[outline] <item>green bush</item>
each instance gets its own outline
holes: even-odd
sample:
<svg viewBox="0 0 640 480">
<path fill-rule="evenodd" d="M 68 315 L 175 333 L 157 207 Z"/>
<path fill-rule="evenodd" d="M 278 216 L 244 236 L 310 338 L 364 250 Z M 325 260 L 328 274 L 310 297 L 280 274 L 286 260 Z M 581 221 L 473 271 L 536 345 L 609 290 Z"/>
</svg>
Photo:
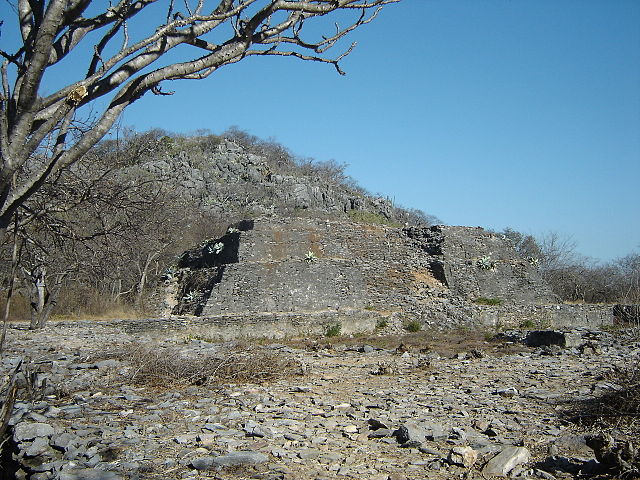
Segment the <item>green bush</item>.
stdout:
<svg viewBox="0 0 640 480">
<path fill-rule="evenodd" d="M 386 328 L 388 326 L 388 322 L 387 319 L 379 319 L 376 324 L 376 329 L 379 330 Z"/>
<path fill-rule="evenodd" d="M 482 305 L 497 306 L 502 304 L 504 302 L 500 299 L 496 298 L 479 297 L 473 300 L 475 304 Z"/>
<path fill-rule="evenodd" d="M 519 328 L 533 328 L 535 324 L 534 324 L 533 320 L 529 319 L 522 321 L 519 326 L 521 327 Z"/>
<path fill-rule="evenodd" d="M 359 210 L 349 210 L 348 215 L 350 219 L 356 222 L 370 224 L 381 225 L 385 225 L 395 227 L 399 227 L 401 225 L 379 214 L 367 211 Z"/>
<path fill-rule="evenodd" d="M 415 320 L 412 320 L 404 325 L 404 328 L 406 331 L 414 333 L 419 331 L 422 329 L 422 325 L 419 321 Z"/>
<path fill-rule="evenodd" d="M 328 337 L 335 337 L 340 335 L 341 333 L 341 324 L 338 323 L 327 327 L 325 334 Z"/>
</svg>

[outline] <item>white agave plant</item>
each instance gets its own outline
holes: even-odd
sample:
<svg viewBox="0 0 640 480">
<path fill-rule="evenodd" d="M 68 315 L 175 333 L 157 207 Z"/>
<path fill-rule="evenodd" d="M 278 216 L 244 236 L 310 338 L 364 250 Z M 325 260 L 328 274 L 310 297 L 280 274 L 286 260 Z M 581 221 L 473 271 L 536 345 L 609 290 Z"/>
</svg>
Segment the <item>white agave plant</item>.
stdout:
<svg viewBox="0 0 640 480">
<path fill-rule="evenodd" d="M 305 256 L 305 261 L 308 263 L 312 263 L 316 261 L 317 259 L 317 257 L 315 253 L 309 250 Z"/>
<path fill-rule="evenodd" d="M 173 267 L 167 267 L 163 273 L 161 278 L 167 281 L 170 281 L 174 279 L 177 273 L 175 268 Z"/>
<path fill-rule="evenodd" d="M 217 255 L 221 253 L 223 251 L 224 247 L 224 243 L 220 242 L 218 242 L 213 245 L 208 245 L 207 247 L 207 251 L 209 254 L 213 254 Z"/>
<path fill-rule="evenodd" d="M 481 256 L 476 262 L 477 267 L 483 270 L 494 270 L 495 268 L 495 263 L 491 258 L 490 256 Z"/>
<path fill-rule="evenodd" d="M 199 300 L 200 295 L 199 293 L 195 291 L 191 291 L 184 295 L 183 299 L 187 302 L 192 302 L 197 300 L 198 298 Z"/>
<path fill-rule="evenodd" d="M 534 257 L 528 257 L 527 260 L 530 265 L 536 268 L 538 268 L 540 263 L 540 261 L 538 258 Z"/>
</svg>

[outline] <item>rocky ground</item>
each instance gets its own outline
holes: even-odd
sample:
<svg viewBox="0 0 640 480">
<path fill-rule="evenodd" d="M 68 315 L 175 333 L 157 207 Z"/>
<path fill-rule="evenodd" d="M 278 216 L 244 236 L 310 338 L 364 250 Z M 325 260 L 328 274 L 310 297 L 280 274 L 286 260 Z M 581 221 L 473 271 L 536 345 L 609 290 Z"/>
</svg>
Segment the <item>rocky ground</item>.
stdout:
<svg viewBox="0 0 640 480">
<path fill-rule="evenodd" d="M 620 388 L 604 375 L 614 367 L 639 361 L 640 343 L 612 333 L 579 331 L 532 343 L 559 343 L 565 346 L 526 346 L 518 342 L 527 332 L 512 332 L 496 342 L 468 330 L 445 335 L 415 334 L 414 340 L 360 338 L 265 344 L 249 348 L 211 343 L 183 332 L 130 335 L 99 323 L 52 325 L 37 333 L 11 327 L 1 367 L 6 380 L 20 358 L 24 358 L 19 393 L 10 422 L 12 439 L 5 447 L 4 478 L 79 480 L 156 479 L 334 479 L 404 480 L 500 477 L 557 479 L 590 477 L 615 478 L 602 469 L 584 438 L 589 429 L 569 422 L 577 403 Z M 276 377 L 260 383 L 215 381 L 217 373 L 252 356 L 259 359 L 251 368 Z M 223 361 L 212 368 L 198 367 L 215 357 Z M 181 370 L 169 366 L 172 361 L 188 364 Z M 162 364 L 154 370 L 148 368 L 154 360 Z"/>
</svg>

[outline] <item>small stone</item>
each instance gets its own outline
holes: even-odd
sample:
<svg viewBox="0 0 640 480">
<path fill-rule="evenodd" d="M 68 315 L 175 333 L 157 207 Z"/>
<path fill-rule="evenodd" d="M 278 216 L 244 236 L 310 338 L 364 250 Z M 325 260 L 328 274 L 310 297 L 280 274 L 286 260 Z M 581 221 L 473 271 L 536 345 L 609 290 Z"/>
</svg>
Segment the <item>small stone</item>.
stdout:
<svg viewBox="0 0 640 480">
<path fill-rule="evenodd" d="M 377 419 L 371 418 L 366 422 L 369 424 L 371 430 L 385 429 L 389 428 L 388 424 L 384 422 Z"/>
<path fill-rule="evenodd" d="M 394 435 L 399 443 L 404 444 L 408 442 L 416 442 L 420 443 L 425 441 L 427 432 L 422 428 L 418 425 L 412 422 L 406 422 L 404 425 L 400 426 L 397 430 L 393 432 L 393 437 Z"/>
<path fill-rule="evenodd" d="M 442 453 L 435 449 L 425 445 L 421 445 L 418 449 L 421 453 L 440 456 L 441 454 Z"/>
<path fill-rule="evenodd" d="M 517 395 L 518 395 L 518 390 L 514 387 L 507 387 L 509 388 L 500 389 L 495 392 L 497 394 L 505 398 L 511 398 Z"/>
<path fill-rule="evenodd" d="M 244 465 L 257 465 L 268 461 L 268 456 L 260 452 L 248 451 L 238 451 L 213 458 L 213 463 L 221 466 Z"/>
<path fill-rule="evenodd" d="M 443 425 L 436 423 L 426 423 L 422 425 L 426 432 L 426 439 L 431 441 L 435 441 L 447 439 L 448 436 Z"/>
<path fill-rule="evenodd" d="M 213 458 L 215 458 L 211 456 L 202 457 L 196 458 L 192 460 L 190 465 L 196 470 L 201 471 L 207 470 L 211 468 L 213 464 Z"/>
<path fill-rule="evenodd" d="M 211 446 L 216 444 L 216 439 L 217 441 L 218 435 L 216 434 L 212 434 L 202 433 L 198 435 L 197 440 L 200 444 L 200 445 L 207 446 Z"/>
<path fill-rule="evenodd" d="M 450 439 L 463 442 L 467 437 L 467 436 L 466 432 L 462 429 L 457 427 L 453 427 L 449 436 Z"/>
<path fill-rule="evenodd" d="M 47 437 L 38 437 L 24 450 L 25 456 L 30 457 L 34 457 L 42 455 L 48 452 L 52 453 Z"/>
<path fill-rule="evenodd" d="M 56 418 L 60 416 L 62 412 L 60 408 L 52 406 L 49 406 L 44 415 L 45 417 L 50 418 Z"/>
<path fill-rule="evenodd" d="M 381 428 L 371 432 L 368 434 L 368 438 L 382 438 L 389 437 L 393 435 L 393 431 L 391 429 L 385 428 Z"/>
<path fill-rule="evenodd" d="M 246 434 L 246 436 L 251 437 L 255 437 L 262 438 L 268 436 L 268 432 L 263 428 L 256 422 L 252 420 L 249 420 L 245 422 L 243 429 Z"/>
<path fill-rule="evenodd" d="M 534 475 L 539 478 L 541 478 L 547 480 L 557 480 L 557 478 L 553 475 L 549 473 L 539 469 L 535 469 L 534 471 Z"/>
<path fill-rule="evenodd" d="M 315 459 L 319 457 L 321 453 L 321 451 L 316 449 L 305 449 L 298 452 L 298 457 L 304 460 L 306 460 Z"/>
<path fill-rule="evenodd" d="M 480 432 L 484 432 L 489 428 L 490 424 L 488 421 L 484 420 L 477 420 L 473 422 L 473 427 Z"/>
<path fill-rule="evenodd" d="M 295 386 L 290 389 L 291 392 L 304 393 L 306 393 L 311 391 L 311 387 L 307 386 Z"/>
<path fill-rule="evenodd" d="M 105 471 L 94 469 L 83 469 L 79 470 L 75 470 L 70 472 L 64 472 L 59 474 L 59 480 L 123 480 L 123 477 L 114 472 L 109 471 Z"/>
<path fill-rule="evenodd" d="M 451 464 L 463 466 L 468 468 L 472 466 L 476 463 L 478 456 L 478 452 L 472 448 L 468 446 L 458 446 L 451 449 L 449 453 L 448 460 Z"/>
<path fill-rule="evenodd" d="M 497 455 L 490 460 L 485 466 L 481 472 L 485 475 L 505 476 L 518 465 L 526 463 L 530 460 L 530 451 L 525 447 L 519 447 L 511 446 L 505 448 Z"/>
</svg>

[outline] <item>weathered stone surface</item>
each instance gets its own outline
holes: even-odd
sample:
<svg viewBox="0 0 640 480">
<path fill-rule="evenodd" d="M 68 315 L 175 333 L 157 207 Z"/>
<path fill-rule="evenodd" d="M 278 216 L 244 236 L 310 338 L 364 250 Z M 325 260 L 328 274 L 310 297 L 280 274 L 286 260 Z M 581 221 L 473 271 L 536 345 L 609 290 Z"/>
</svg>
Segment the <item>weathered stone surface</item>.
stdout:
<svg viewBox="0 0 640 480">
<path fill-rule="evenodd" d="M 46 437 L 36 437 L 33 441 L 24 451 L 26 457 L 34 457 L 48 453 L 51 451 L 48 438 Z"/>
<path fill-rule="evenodd" d="M 536 269 L 525 259 L 518 256 L 512 246 L 500 235 L 488 232 L 480 228 L 449 226 L 436 226 L 427 228 L 414 227 L 408 232 L 411 237 L 422 240 L 423 247 L 432 257 L 433 269 L 436 273 L 436 278 L 440 278 L 452 291 L 466 299 L 471 300 L 482 297 L 499 299 L 503 302 L 513 302 L 521 304 L 557 302 L 557 298 L 543 281 Z"/>
<path fill-rule="evenodd" d="M 28 440 L 32 440 L 38 437 L 51 437 L 54 433 L 54 429 L 51 425 L 44 423 L 19 423 L 14 429 L 14 433 L 13 437 L 16 442 L 20 442 Z"/>
<path fill-rule="evenodd" d="M 234 452 L 212 458 L 213 464 L 221 466 L 244 465 L 257 465 L 268 461 L 268 456 L 260 452 L 250 451 L 238 451 Z"/>
<path fill-rule="evenodd" d="M 504 448 L 501 452 L 490 460 L 483 468 L 482 473 L 486 475 L 506 476 L 517 466 L 529 462 L 531 455 L 528 449 L 524 447 L 517 447 L 513 446 Z"/>
<path fill-rule="evenodd" d="M 62 472 L 59 476 L 59 480 L 123 480 L 124 477 L 114 472 L 110 471 L 106 471 L 94 469 L 81 469 L 68 472 Z"/>
<path fill-rule="evenodd" d="M 199 457 L 192 460 L 190 464 L 195 469 L 201 471 L 210 469 L 214 464 L 213 459 L 215 458 L 212 456 L 207 456 L 205 457 Z"/>
<path fill-rule="evenodd" d="M 449 453 L 448 458 L 449 463 L 469 468 L 475 464 L 478 458 L 478 452 L 472 448 L 468 446 L 458 446 L 452 448 Z"/>
<path fill-rule="evenodd" d="M 418 446 L 425 441 L 428 433 L 426 429 L 414 422 L 407 422 L 392 433 L 397 439 L 398 443 L 402 444 L 411 443 L 412 445 Z"/>
<path fill-rule="evenodd" d="M 334 313 L 334 323 L 342 323 L 342 333 L 374 330 L 382 312 L 396 312 L 386 321 L 387 329 L 402 331 L 403 322 L 417 320 L 422 326 L 460 324 L 472 321 L 488 324 L 517 325 L 525 321 L 533 323 L 547 321 L 558 324 L 585 321 L 596 323 L 610 322 L 610 309 L 583 306 L 545 305 L 557 301 L 534 267 L 518 256 L 512 246 L 498 235 L 476 228 L 439 226 L 427 228 L 393 228 L 380 225 L 373 226 L 334 220 L 330 221 L 305 218 L 262 217 L 246 222 L 219 238 L 209 240 L 184 254 L 180 261 L 179 283 L 168 283 L 174 294 L 174 315 L 191 314 L 206 318 L 215 335 L 224 336 L 235 329 L 236 335 L 268 335 L 282 337 L 303 332 L 322 334 L 331 323 L 330 315 Z M 491 256 L 495 268 L 481 268 L 478 262 Z M 499 306 L 478 305 L 487 299 L 498 301 Z M 218 254 L 215 245 L 226 245 Z"/>
</svg>

